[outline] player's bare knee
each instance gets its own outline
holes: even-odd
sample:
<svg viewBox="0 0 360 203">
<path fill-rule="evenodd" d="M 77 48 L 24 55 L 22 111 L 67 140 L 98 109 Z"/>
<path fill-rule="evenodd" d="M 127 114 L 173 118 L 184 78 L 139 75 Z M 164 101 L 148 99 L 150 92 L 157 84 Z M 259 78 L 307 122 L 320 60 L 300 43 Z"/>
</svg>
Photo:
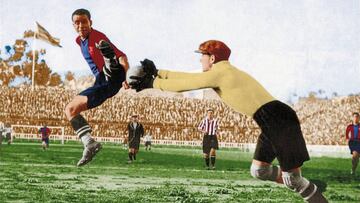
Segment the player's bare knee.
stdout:
<svg viewBox="0 0 360 203">
<path fill-rule="evenodd" d="M 261 166 L 256 164 L 252 164 L 250 170 L 252 177 L 262 180 L 276 181 L 278 178 L 280 174 L 280 170 L 278 166 L 269 165 L 265 166 Z"/>
<path fill-rule="evenodd" d="M 76 115 L 75 112 L 75 105 L 74 107 L 73 103 L 68 103 L 70 104 L 66 105 L 65 110 L 64 109 L 66 117 L 70 120 L 70 119 Z"/>
</svg>

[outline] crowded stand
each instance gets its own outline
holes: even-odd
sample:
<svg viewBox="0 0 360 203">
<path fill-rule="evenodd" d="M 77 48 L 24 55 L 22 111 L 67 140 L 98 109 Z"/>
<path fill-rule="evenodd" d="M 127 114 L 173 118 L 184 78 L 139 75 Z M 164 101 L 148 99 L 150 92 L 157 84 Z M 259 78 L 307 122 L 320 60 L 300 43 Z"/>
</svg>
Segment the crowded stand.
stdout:
<svg viewBox="0 0 360 203">
<path fill-rule="evenodd" d="M 197 99 L 185 97 L 180 94 L 171 97 L 150 93 L 136 94 L 133 90 L 122 91 L 99 107 L 83 114 L 93 128 L 93 135 L 100 137 L 114 137 L 125 138 L 127 134 L 127 124 L 130 119 L 131 115 L 138 114 L 146 130 L 151 133 L 153 139 L 158 140 L 200 141 L 202 135 L 196 130 L 199 123 L 204 117 L 208 108 L 214 109 L 215 116 L 220 122 L 218 138 L 220 142 L 243 143 L 256 143 L 260 130 L 252 118 L 239 114 L 218 100 L 214 99 Z M 12 87 L 0 86 L 1 97 L 0 104 L 1 108 L 0 115 L 0 121 L 9 125 L 43 125 L 65 127 L 65 135 L 75 135 L 64 114 L 64 107 L 77 92 L 72 90 L 56 87 L 36 88 L 33 92 L 29 86 Z M 341 145 L 345 144 L 345 128 L 351 121 L 351 113 L 359 110 L 360 96 L 349 96 L 344 98 L 324 99 L 313 99 L 303 98 L 293 106 L 299 117 L 307 144 Z M 33 133 L 25 128 L 19 128 L 14 131 L 21 133 Z"/>
</svg>

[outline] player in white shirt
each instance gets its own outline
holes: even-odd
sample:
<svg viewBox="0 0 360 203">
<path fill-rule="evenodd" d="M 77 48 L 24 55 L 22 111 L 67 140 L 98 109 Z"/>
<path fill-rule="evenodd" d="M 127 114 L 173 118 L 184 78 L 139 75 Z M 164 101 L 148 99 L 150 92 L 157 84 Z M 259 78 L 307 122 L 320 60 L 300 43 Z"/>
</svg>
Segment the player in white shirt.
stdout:
<svg viewBox="0 0 360 203">
<path fill-rule="evenodd" d="M 151 144 L 152 138 L 150 133 L 149 133 L 145 135 L 144 139 L 145 145 L 145 149 L 147 150 L 151 150 Z"/>
</svg>

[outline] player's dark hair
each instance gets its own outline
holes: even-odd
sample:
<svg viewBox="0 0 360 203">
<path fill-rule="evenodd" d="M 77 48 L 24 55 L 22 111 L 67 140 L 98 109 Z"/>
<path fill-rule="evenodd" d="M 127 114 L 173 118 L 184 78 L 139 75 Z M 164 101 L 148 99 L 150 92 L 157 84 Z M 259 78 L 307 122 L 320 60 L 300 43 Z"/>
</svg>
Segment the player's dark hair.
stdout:
<svg viewBox="0 0 360 203">
<path fill-rule="evenodd" d="M 360 116 L 358 112 L 354 112 L 353 115 L 354 116 L 358 116 L 359 117 Z"/>
<path fill-rule="evenodd" d="M 82 9 L 78 9 L 73 12 L 71 18 L 71 20 L 73 20 L 73 16 L 76 15 L 86 15 L 90 21 L 91 19 L 91 15 L 89 11 L 85 9 L 81 8 Z"/>
</svg>

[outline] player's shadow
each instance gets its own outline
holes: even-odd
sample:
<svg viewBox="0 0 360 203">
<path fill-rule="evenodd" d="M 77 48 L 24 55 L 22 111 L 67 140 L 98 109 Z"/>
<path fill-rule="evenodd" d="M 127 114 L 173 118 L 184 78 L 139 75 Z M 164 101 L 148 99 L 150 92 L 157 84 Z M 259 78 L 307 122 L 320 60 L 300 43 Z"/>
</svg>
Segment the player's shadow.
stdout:
<svg viewBox="0 0 360 203">
<path fill-rule="evenodd" d="M 321 180 L 315 179 L 310 179 L 311 182 L 315 184 L 322 193 L 326 191 L 327 185 L 327 183 Z"/>
<path fill-rule="evenodd" d="M 160 153 L 153 151 L 152 152 L 139 154 L 139 158 L 140 158 L 143 165 L 148 165 L 160 167 L 173 168 L 203 168 L 204 162 L 203 158 L 201 153 L 195 155 L 193 154 L 182 154 Z M 230 160 L 221 157 L 216 160 L 217 170 L 232 171 L 249 171 L 251 163 L 250 161 L 246 161 L 238 159 Z M 250 177 L 250 171 L 249 174 Z"/>
</svg>

